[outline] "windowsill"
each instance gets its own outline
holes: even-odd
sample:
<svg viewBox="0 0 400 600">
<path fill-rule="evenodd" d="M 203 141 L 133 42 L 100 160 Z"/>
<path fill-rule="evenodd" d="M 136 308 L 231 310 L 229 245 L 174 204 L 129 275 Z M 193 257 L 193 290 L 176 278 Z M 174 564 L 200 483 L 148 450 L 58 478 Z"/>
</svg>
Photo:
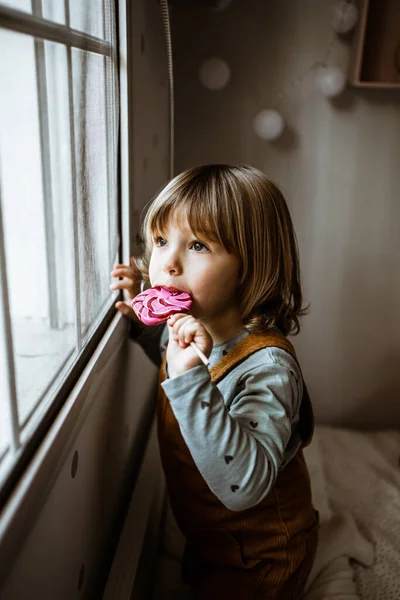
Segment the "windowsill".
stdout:
<svg viewBox="0 0 400 600">
<path fill-rule="evenodd" d="M 44 319 L 24 318 L 13 318 L 14 355 L 18 404 L 19 421 L 23 427 L 28 418 L 54 378 L 60 371 L 73 352 L 74 344 L 74 329 L 72 325 L 62 330 L 49 329 L 48 321 Z M 8 438 L 8 414 L 4 411 L 0 411 L 0 418 L 0 447 L 0 457 L 9 445 L 4 443 Z"/>
<path fill-rule="evenodd" d="M 39 414 L 38 407 L 46 398 L 50 400 L 50 395 L 56 393 L 57 388 L 67 376 L 77 358 L 75 334 L 75 325 L 70 325 L 61 329 L 49 329 L 48 319 L 22 318 L 13 318 L 13 340 L 17 394 L 18 414 L 21 432 L 21 439 L 25 438 L 24 429 L 31 420 L 32 415 L 36 418 Z M 0 463 L 9 445 L 9 417 L 7 409 L 0 411 Z M 92 324 L 83 341 L 85 344 L 87 336 L 91 336 L 93 331 L 109 309 L 110 305 L 109 297 L 99 313 L 99 318 Z M 114 292 L 112 302 L 118 298 L 118 292 Z"/>
</svg>

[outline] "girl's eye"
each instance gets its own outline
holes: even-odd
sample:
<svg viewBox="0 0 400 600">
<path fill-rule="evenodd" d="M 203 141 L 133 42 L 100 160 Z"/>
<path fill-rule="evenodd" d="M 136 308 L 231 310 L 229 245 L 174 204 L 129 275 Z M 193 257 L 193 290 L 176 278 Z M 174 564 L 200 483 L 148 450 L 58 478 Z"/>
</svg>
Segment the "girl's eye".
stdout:
<svg viewBox="0 0 400 600">
<path fill-rule="evenodd" d="M 159 236 L 154 238 L 154 242 L 157 247 L 163 247 L 167 243 L 165 239 Z"/>
<path fill-rule="evenodd" d="M 209 249 L 204 244 L 198 241 L 194 241 L 192 244 L 192 248 L 197 252 L 207 251 Z"/>
</svg>

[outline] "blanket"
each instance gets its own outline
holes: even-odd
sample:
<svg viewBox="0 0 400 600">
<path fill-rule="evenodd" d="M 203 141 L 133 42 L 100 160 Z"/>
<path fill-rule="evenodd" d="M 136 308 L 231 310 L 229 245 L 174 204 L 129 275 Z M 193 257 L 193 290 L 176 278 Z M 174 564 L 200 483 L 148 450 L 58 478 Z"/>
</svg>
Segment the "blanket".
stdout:
<svg viewBox="0 0 400 600">
<path fill-rule="evenodd" d="M 319 477 L 324 480 L 325 492 L 333 517 L 331 527 L 338 515 L 346 515 L 348 521 L 342 543 L 346 546 L 350 565 L 353 569 L 357 593 L 362 600 L 398 600 L 400 596 L 400 430 L 371 431 L 367 432 L 318 425 L 314 439 L 315 445 L 308 457 L 311 461 L 310 468 L 318 453 L 320 474 L 311 478 L 314 487 Z M 325 548 L 323 552 L 326 560 L 329 551 Z M 320 548 L 326 546 L 323 537 Z M 354 534 L 355 526 L 359 535 Z"/>
</svg>

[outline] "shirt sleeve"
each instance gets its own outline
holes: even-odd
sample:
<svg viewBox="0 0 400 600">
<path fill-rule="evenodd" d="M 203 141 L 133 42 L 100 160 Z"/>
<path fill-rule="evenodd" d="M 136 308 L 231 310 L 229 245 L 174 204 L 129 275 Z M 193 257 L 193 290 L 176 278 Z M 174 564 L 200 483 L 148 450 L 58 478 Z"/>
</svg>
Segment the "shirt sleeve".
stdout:
<svg viewBox="0 0 400 600">
<path fill-rule="evenodd" d="M 241 375 L 237 383 L 238 391 L 228 409 L 218 388 L 211 382 L 209 373 L 205 365 L 197 366 L 175 378 L 164 381 L 162 385 L 180 426 L 182 435 L 201 474 L 212 491 L 227 508 L 234 511 L 244 510 L 258 504 L 270 490 L 276 479 L 278 471 L 283 462 L 285 449 L 291 437 L 293 424 L 297 422 L 300 396 L 298 374 L 294 373 L 293 369 L 276 362 L 255 366 Z"/>
</svg>

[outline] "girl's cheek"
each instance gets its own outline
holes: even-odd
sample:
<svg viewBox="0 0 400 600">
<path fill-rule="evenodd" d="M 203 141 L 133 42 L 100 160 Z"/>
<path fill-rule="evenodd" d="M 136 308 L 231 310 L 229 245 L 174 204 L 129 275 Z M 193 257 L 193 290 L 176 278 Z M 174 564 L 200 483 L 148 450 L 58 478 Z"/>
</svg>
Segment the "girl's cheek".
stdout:
<svg viewBox="0 0 400 600">
<path fill-rule="evenodd" d="M 151 255 L 150 261 L 149 264 L 149 277 L 151 285 L 153 285 L 154 276 L 156 272 L 157 268 L 156 265 L 156 261 L 154 255 L 154 251 Z"/>
</svg>

